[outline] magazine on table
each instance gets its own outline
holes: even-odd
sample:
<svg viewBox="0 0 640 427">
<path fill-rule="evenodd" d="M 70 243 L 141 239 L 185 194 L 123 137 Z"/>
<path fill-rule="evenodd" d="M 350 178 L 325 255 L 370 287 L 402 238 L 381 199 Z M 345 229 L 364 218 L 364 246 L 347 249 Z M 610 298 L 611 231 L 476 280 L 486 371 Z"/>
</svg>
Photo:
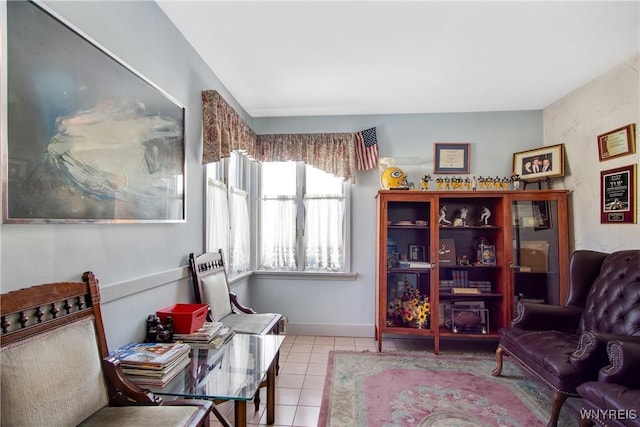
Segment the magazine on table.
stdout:
<svg viewBox="0 0 640 427">
<path fill-rule="evenodd" d="M 221 322 L 205 322 L 202 327 L 191 334 L 183 334 L 173 333 L 173 341 L 192 342 L 208 342 L 212 340 L 216 335 L 218 335 L 223 325 Z"/>
<path fill-rule="evenodd" d="M 122 367 L 131 366 L 144 366 L 153 369 L 162 369 L 177 359 L 184 355 L 188 355 L 190 348 L 189 344 L 183 343 L 131 343 L 109 354 L 121 361 Z"/>
<path fill-rule="evenodd" d="M 133 375 L 127 374 L 128 378 L 134 383 L 140 386 L 152 386 L 161 387 L 165 385 L 181 372 L 182 372 L 184 368 L 190 365 L 191 361 L 188 356 L 183 358 L 179 359 L 177 364 L 173 366 L 171 370 L 164 375 L 160 377 L 149 376 L 143 375 Z"/>
</svg>

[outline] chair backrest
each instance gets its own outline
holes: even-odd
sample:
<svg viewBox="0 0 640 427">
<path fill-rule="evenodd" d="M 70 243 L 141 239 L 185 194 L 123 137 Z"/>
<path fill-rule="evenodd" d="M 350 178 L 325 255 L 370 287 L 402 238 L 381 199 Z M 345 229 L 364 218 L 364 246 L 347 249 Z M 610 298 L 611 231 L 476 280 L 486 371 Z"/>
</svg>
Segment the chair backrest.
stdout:
<svg viewBox="0 0 640 427">
<path fill-rule="evenodd" d="M 189 256 L 189 262 L 195 294 L 196 303 L 201 304 L 208 304 L 210 308 L 212 317 L 209 321 L 221 321 L 223 318 L 232 313 L 232 306 L 229 293 L 230 291 L 224 266 L 222 249 L 217 252 L 209 252 L 196 256 L 193 252 Z"/>
<path fill-rule="evenodd" d="M 0 301 L 1 324 L 0 347 L 0 365 L 2 424 L 16 426 L 63 426 L 76 425 L 100 409 L 108 405 L 111 391 L 102 371 L 102 359 L 109 354 L 103 328 L 97 281 L 91 271 L 83 274 L 83 282 L 64 282 L 41 285 L 10 292 L 2 295 Z"/>
<path fill-rule="evenodd" d="M 603 259 L 597 276 L 593 282 L 586 299 L 586 302 L 579 326 L 579 333 L 588 330 L 594 330 L 605 333 L 628 336 L 640 336 L 640 250 L 622 250 L 608 255 Z"/>
</svg>

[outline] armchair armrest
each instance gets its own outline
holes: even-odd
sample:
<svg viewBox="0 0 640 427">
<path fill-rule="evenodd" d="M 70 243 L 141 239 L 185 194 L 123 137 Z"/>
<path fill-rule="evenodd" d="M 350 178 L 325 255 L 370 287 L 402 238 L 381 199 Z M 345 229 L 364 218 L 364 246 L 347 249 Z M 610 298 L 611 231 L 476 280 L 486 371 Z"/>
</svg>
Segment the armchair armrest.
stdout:
<svg viewBox="0 0 640 427">
<path fill-rule="evenodd" d="M 562 306 L 521 302 L 520 304 L 521 310 L 517 318 L 514 319 L 511 326 L 527 330 L 555 330 L 563 332 L 576 334 L 580 317 L 583 311 L 580 307 Z"/>
<path fill-rule="evenodd" d="M 146 405 L 162 405 L 162 399 L 151 392 L 141 388 L 130 380 L 123 371 L 119 359 L 107 355 L 102 362 L 102 366 L 109 382 L 114 387 L 115 391 L 112 395 L 112 400 L 114 405 L 119 406 L 137 405 L 141 404 Z"/>
<path fill-rule="evenodd" d="M 618 339 L 611 341 L 607 344 L 607 351 L 610 361 L 610 365 L 601 369 L 599 373 L 599 381 L 604 382 L 617 384 L 636 389 L 640 388 L 640 337 L 634 336 L 628 336 L 623 339 Z"/>
<path fill-rule="evenodd" d="M 257 312 L 251 308 L 245 306 L 240 303 L 237 297 L 236 293 L 230 291 L 229 294 L 230 299 L 234 307 L 241 311 L 242 312 L 249 314 L 256 314 Z"/>
<path fill-rule="evenodd" d="M 607 350 L 607 343 L 612 339 L 618 336 L 593 330 L 582 332 L 579 338 L 578 347 L 569 357 L 569 362 L 582 372 L 590 372 L 595 373 L 608 364 Z"/>
</svg>

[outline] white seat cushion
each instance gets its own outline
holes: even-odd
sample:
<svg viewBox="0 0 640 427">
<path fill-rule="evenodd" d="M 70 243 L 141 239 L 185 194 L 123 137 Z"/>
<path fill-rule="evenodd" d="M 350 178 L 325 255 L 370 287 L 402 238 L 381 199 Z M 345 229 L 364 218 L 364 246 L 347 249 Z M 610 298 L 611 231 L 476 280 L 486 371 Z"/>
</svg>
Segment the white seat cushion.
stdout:
<svg viewBox="0 0 640 427">
<path fill-rule="evenodd" d="M 79 425 L 83 427 L 166 427 L 182 426 L 186 425 L 196 411 L 200 408 L 196 406 L 128 406 L 126 407 L 105 407 L 80 424 Z"/>
</svg>

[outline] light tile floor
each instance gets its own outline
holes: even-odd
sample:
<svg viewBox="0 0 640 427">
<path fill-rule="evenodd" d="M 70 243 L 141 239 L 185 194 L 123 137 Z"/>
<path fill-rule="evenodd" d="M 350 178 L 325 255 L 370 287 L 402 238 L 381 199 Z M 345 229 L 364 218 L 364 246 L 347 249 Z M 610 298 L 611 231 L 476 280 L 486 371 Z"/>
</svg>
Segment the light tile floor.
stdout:
<svg viewBox="0 0 640 427">
<path fill-rule="evenodd" d="M 372 338 L 309 336 L 301 336 L 287 335 L 280 351 L 280 370 L 276 382 L 276 411 L 274 427 L 313 427 L 317 425 L 328 361 L 329 350 L 377 351 L 376 341 Z M 433 341 L 428 339 L 384 338 L 382 351 L 433 351 Z M 441 353 L 463 351 L 478 351 L 489 354 L 495 352 L 497 341 L 452 341 L 445 343 L 441 342 Z M 266 391 L 261 389 L 261 404 L 257 413 L 252 402 L 247 403 L 247 426 L 266 426 Z M 226 416 L 229 421 L 233 422 L 233 402 L 225 402 L 217 406 L 219 411 Z M 222 426 L 212 414 L 211 427 Z"/>
</svg>

